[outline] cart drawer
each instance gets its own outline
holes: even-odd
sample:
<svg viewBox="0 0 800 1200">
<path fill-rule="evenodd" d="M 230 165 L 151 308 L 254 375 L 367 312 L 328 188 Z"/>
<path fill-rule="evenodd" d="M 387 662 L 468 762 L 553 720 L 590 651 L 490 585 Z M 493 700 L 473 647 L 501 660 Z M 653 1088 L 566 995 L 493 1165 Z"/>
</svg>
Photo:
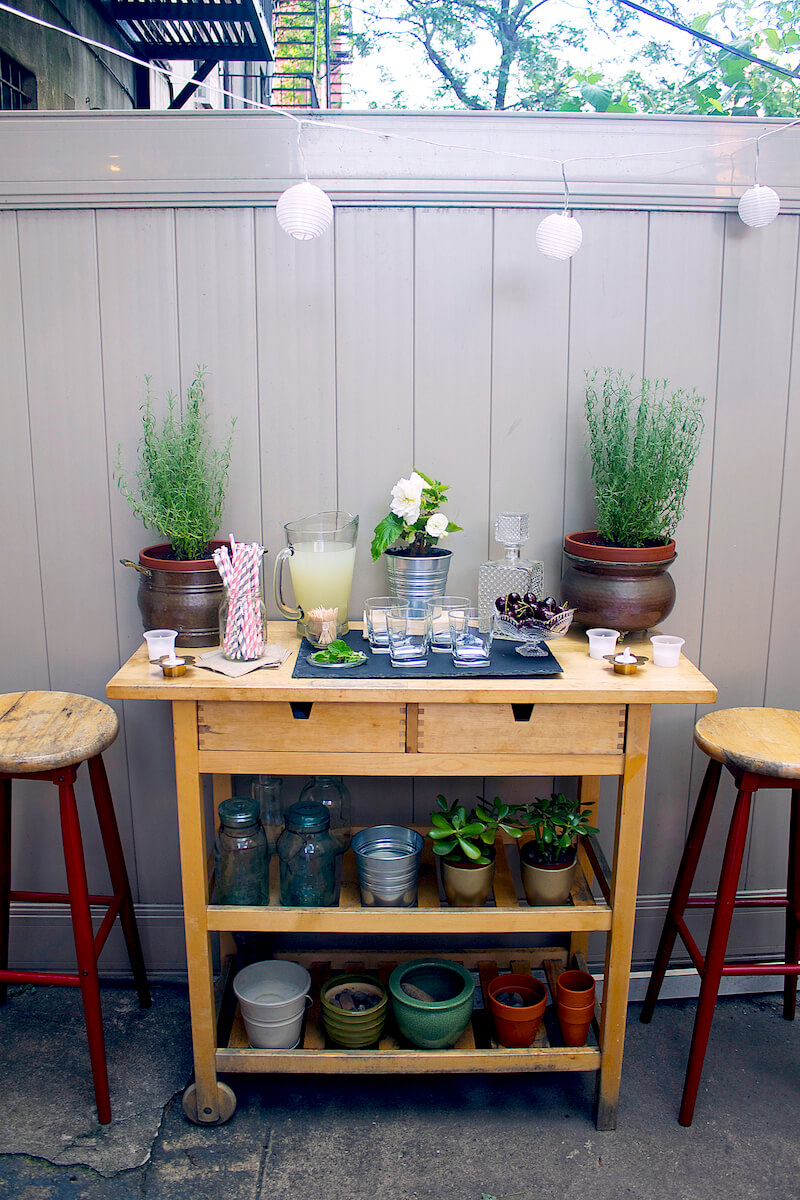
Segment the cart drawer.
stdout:
<svg viewBox="0 0 800 1200">
<path fill-rule="evenodd" d="M 532 754 L 556 753 L 561 754 L 618 753 L 624 750 L 625 706 L 585 704 L 554 705 L 550 704 L 478 704 L 419 705 L 418 749 L 421 754 L 454 751 L 461 753 L 486 752 Z"/>
<path fill-rule="evenodd" d="M 199 750 L 204 751 L 253 751 L 264 750 L 292 752 L 333 751 L 372 753 L 380 752 L 395 753 L 405 751 L 406 735 L 405 704 L 315 702 L 308 704 L 292 704 L 288 702 L 198 702 Z"/>
</svg>

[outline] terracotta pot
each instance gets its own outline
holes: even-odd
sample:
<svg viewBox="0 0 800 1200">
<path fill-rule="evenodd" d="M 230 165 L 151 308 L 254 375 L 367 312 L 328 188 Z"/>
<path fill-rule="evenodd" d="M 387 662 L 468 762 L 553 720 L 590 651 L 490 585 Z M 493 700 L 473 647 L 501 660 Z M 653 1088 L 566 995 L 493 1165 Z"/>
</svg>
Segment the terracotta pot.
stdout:
<svg viewBox="0 0 800 1200">
<path fill-rule="evenodd" d="M 528 975 L 516 974 L 503 974 L 490 981 L 487 989 L 489 1006 L 500 1044 L 510 1048 L 529 1047 L 534 1041 L 547 1004 L 547 991 L 542 983 Z M 497 999 L 497 993 L 518 992 L 526 1002 L 522 1008 L 505 1004 Z"/>
<path fill-rule="evenodd" d="M 592 1019 L 593 1009 L 584 1016 L 577 1016 L 575 1020 L 571 1019 L 573 1014 L 568 1010 L 559 1010 L 558 1017 L 564 1045 L 575 1047 L 585 1045 L 587 1041 Z M 574 1012 L 580 1013 L 581 1009 Z"/>
<path fill-rule="evenodd" d="M 571 863 L 555 865 L 542 864 L 535 861 L 536 848 L 534 843 L 529 841 L 520 847 L 520 860 L 522 881 L 526 897 L 530 906 L 553 905 L 562 905 L 567 902 L 574 878 L 577 862 L 577 856 L 574 852 Z"/>
<path fill-rule="evenodd" d="M 145 630 L 163 628 L 178 630 L 177 647 L 213 646 L 219 643 L 219 607 L 226 591 L 213 559 L 181 560 L 172 559 L 172 546 L 167 543 L 148 547 L 139 552 L 139 565 L 122 559 L 123 565 L 133 566 L 140 573 L 137 600 Z M 222 540 L 209 543 L 212 550 L 228 544 Z"/>
<path fill-rule="evenodd" d="M 494 859 L 494 847 L 486 847 L 483 853 L 493 859 L 487 866 L 451 862 L 444 858 L 440 859 L 442 882 L 447 900 L 452 906 L 467 907 L 480 907 L 485 904 L 492 886 L 495 866 Z"/>
<path fill-rule="evenodd" d="M 667 570 L 676 557 L 675 544 L 672 540 L 666 545 L 634 548 L 608 546 L 602 543 L 595 531 L 581 531 L 566 536 L 564 544 L 565 569 L 562 576 L 561 593 L 575 608 L 575 620 L 588 627 L 610 627 L 625 632 L 640 632 L 661 623 L 672 610 L 675 599 L 675 585 Z"/>
<path fill-rule="evenodd" d="M 580 1009 L 594 1004 L 595 994 L 595 982 L 590 973 L 579 970 L 569 970 L 561 973 L 557 978 L 556 999 L 559 1008 L 569 1008 Z"/>
</svg>

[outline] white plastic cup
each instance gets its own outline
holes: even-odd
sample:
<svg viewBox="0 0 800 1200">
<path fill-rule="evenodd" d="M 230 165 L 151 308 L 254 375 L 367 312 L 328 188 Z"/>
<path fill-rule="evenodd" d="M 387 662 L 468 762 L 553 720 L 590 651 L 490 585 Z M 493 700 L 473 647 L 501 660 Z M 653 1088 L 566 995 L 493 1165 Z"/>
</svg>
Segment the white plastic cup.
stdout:
<svg viewBox="0 0 800 1200">
<path fill-rule="evenodd" d="M 589 657 L 595 659 L 601 659 L 615 651 L 617 641 L 621 635 L 619 631 L 602 628 L 587 629 L 587 636 L 589 640 Z"/>
<path fill-rule="evenodd" d="M 676 636 L 664 635 L 655 635 L 650 638 L 653 648 L 653 657 L 654 665 L 664 667 L 676 667 L 679 662 L 682 647 L 686 640 Z"/>
<path fill-rule="evenodd" d="M 174 657 L 175 643 L 178 634 L 178 630 L 165 629 L 147 630 L 143 635 L 148 647 L 148 655 L 151 662 L 158 662 L 164 656 Z"/>
</svg>

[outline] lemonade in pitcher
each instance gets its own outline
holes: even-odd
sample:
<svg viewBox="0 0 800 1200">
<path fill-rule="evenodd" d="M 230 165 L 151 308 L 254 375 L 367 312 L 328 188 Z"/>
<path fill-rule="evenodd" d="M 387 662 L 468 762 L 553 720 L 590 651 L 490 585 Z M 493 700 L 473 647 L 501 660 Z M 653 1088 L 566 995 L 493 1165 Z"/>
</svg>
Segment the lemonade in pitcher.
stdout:
<svg viewBox="0 0 800 1200">
<path fill-rule="evenodd" d="M 282 615 L 298 620 L 298 632 L 316 646 L 325 646 L 348 631 L 348 606 L 355 562 L 358 516 L 331 510 L 284 525 L 288 546 L 277 555 L 274 572 L 275 600 Z M 282 593 L 282 564 L 288 559 L 297 608 L 292 610 L 285 604 Z"/>
</svg>

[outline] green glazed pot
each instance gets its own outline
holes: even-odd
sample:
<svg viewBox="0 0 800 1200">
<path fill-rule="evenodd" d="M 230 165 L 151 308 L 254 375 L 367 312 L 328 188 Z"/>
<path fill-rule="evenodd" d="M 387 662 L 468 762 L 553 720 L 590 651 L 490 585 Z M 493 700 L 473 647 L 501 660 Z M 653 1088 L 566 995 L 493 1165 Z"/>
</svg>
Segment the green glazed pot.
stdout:
<svg viewBox="0 0 800 1200">
<path fill-rule="evenodd" d="M 472 975 L 460 964 L 446 960 L 431 959 L 427 960 L 413 960 L 397 967 L 390 976 L 389 985 L 395 1019 L 402 1037 L 413 1045 L 423 1049 L 441 1049 L 455 1045 L 471 1018 L 475 986 Z M 423 999 L 404 990 L 404 983 L 416 992 L 425 993 L 431 999 Z"/>
<path fill-rule="evenodd" d="M 363 1048 L 374 1045 L 379 1039 L 386 1019 L 388 1004 L 388 995 L 384 987 L 375 977 L 365 974 L 341 974 L 330 979 L 322 988 L 321 1001 L 323 1021 L 329 1040 L 336 1045 L 349 1049 Z M 348 1012 L 331 1003 L 329 998 L 345 988 L 349 988 L 381 996 L 380 1004 L 364 1012 Z"/>
</svg>

